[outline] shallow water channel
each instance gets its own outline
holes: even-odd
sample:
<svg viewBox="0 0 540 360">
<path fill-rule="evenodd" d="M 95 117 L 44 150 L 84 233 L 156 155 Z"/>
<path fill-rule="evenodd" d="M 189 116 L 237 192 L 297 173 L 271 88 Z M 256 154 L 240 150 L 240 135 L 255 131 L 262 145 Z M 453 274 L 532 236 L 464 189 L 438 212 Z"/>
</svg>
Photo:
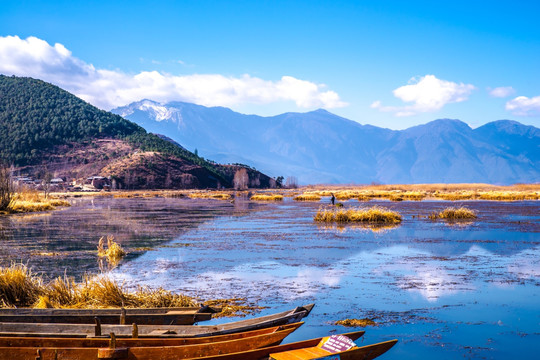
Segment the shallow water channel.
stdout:
<svg viewBox="0 0 540 360">
<path fill-rule="evenodd" d="M 443 359 L 468 358 L 535 358 L 540 350 L 540 202 L 499 202 L 475 201 L 454 203 L 441 201 L 403 202 L 371 201 L 368 205 L 380 205 L 400 212 L 405 220 L 397 227 L 375 228 L 350 225 L 342 227 L 317 225 L 312 218 L 322 203 L 301 203 L 288 200 L 276 203 L 258 203 L 240 199 L 234 201 L 153 198 L 147 199 L 116 199 L 99 197 L 92 199 L 75 199 L 72 207 L 51 213 L 0 217 L 0 262 L 6 266 L 13 260 L 26 262 L 35 271 L 51 277 L 67 274 L 79 278 L 84 272 L 97 273 L 108 266 L 98 262 L 95 249 L 100 236 L 111 235 L 129 251 L 128 256 L 111 273 L 127 286 L 146 285 L 184 292 L 202 299 L 243 297 L 267 307 L 261 314 L 273 313 L 308 303 L 316 304 L 306 323 L 285 341 L 292 341 L 354 330 L 333 324 L 337 320 L 352 318 L 370 318 L 379 325 L 367 327 L 361 345 L 397 338 L 400 342 L 382 358 L 418 359 L 433 358 Z M 456 205 L 464 205 L 478 212 L 479 218 L 471 222 L 432 221 L 424 217 L 433 211 Z M 358 202 L 349 200 L 344 206 L 358 206 Z M 212 322 L 232 321 L 219 319 Z"/>
</svg>

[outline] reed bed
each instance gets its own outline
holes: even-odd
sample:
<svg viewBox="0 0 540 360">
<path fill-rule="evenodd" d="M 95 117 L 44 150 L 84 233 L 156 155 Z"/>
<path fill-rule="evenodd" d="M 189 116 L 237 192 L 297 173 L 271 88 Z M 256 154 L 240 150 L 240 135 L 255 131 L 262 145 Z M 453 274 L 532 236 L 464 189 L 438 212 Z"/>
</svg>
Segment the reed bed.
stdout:
<svg viewBox="0 0 540 360">
<path fill-rule="evenodd" d="M 333 192 L 338 200 L 347 200 L 356 198 L 360 201 L 368 201 L 372 199 L 388 199 L 394 201 L 410 200 L 411 201 L 420 201 L 426 198 L 447 200 L 451 201 L 470 200 L 517 201 L 524 200 L 540 200 L 540 184 L 518 184 L 507 186 L 499 186 L 487 184 L 472 183 L 470 184 L 406 184 L 384 185 L 365 185 L 333 186 L 329 185 L 311 186 L 306 188 L 312 193 L 322 196 L 329 196 Z"/>
<path fill-rule="evenodd" d="M 345 208 L 336 209 L 320 208 L 314 217 L 314 221 L 325 222 L 336 222 L 340 223 L 351 222 L 382 223 L 388 223 L 393 224 L 402 222 L 402 216 L 397 212 L 378 206 L 374 206 L 369 208 L 353 208 L 343 209 Z"/>
<path fill-rule="evenodd" d="M 313 193 L 303 193 L 305 194 L 298 195 L 293 198 L 293 200 L 298 201 L 319 201 L 321 200 L 321 196 L 318 195 Z"/>
<path fill-rule="evenodd" d="M 283 201 L 283 195 L 277 194 L 255 194 L 250 197 L 250 200 L 257 201 Z"/>
<path fill-rule="evenodd" d="M 449 207 L 437 213 L 430 214 L 428 218 L 433 219 L 458 220 L 465 219 L 473 219 L 477 218 L 476 212 L 472 210 L 465 207 Z"/>
<path fill-rule="evenodd" d="M 129 291 L 112 279 L 106 276 L 85 276 L 81 282 L 77 282 L 71 277 L 59 277 L 47 283 L 41 276 L 35 275 L 25 264 L 13 264 L 9 267 L 0 267 L 0 307 L 28 307 L 51 308 L 99 308 L 122 307 L 170 307 L 197 306 L 196 299 L 180 294 L 173 293 L 162 288 L 155 289 L 140 287 L 133 291 Z"/>
<path fill-rule="evenodd" d="M 233 197 L 233 195 L 229 193 L 217 192 L 194 192 L 187 195 L 191 198 L 216 199 L 219 200 L 231 200 Z"/>
<path fill-rule="evenodd" d="M 13 213 L 23 213 L 47 211 L 56 209 L 58 207 L 66 207 L 72 205 L 67 200 L 54 197 L 45 198 L 43 195 L 36 191 L 28 190 L 16 193 L 8 209 L 8 212 Z"/>
</svg>

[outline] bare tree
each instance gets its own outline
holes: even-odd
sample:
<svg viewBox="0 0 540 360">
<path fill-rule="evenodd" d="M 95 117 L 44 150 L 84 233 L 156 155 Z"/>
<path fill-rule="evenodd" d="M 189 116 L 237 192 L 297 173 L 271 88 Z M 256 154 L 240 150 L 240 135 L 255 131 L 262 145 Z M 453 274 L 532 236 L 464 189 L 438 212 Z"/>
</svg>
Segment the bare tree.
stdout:
<svg viewBox="0 0 540 360">
<path fill-rule="evenodd" d="M 45 170 L 43 176 L 43 187 L 45 199 L 47 199 L 51 188 L 51 181 L 53 177 L 52 173 L 46 169 Z"/>
<path fill-rule="evenodd" d="M 233 183 L 235 189 L 238 190 L 244 190 L 248 188 L 249 177 L 246 169 L 244 168 L 240 168 L 242 169 L 237 170 L 234 176 Z"/>
<path fill-rule="evenodd" d="M 10 205 L 14 195 L 14 186 L 11 175 L 11 172 L 8 166 L 0 165 L 0 210 L 4 211 L 8 209 Z"/>
<path fill-rule="evenodd" d="M 294 176 L 290 176 L 288 177 L 287 177 L 285 185 L 288 188 L 297 188 L 298 186 L 298 181 L 296 177 Z"/>
</svg>

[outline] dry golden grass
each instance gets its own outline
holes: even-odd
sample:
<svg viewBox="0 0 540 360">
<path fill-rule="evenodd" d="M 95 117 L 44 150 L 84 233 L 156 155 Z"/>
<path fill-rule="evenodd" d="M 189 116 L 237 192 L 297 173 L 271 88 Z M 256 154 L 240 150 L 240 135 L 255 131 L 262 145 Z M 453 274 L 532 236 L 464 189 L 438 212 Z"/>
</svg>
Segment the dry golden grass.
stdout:
<svg viewBox="0 0 540 360">
<path fill-rule="evenodd" d="M 438 213 L 434 213 L 428 216 L 431 219 L 441 219 L 450 220 L 469 219 L 473 219 L 477 218 L 476 212 L 472 210 L 465 207 L 455 208 L 457 207 L 449 207 Z"/>
<path fill-rule="evenodd" d="M 282 201 L 283 199 L 283 195 L 275 194 L 256 194 L 252 196 L 251 195 L 250 200 L 257 201 Z"/>
<path fill-rule="evenodd" d="M 0 267 L 0 307 L 28 306 L 34 303 L 39 297 L 42 287 L 42 279 L 32 273 L 30 269 L 25 264 L 14 263 L 9 267 Z"/>
<path fill-rule="evenodd" d="M 336 222 L 340 223 L 347 222 L 358 222 L 381 223 L 388 223 L 393 224 L 402 222 L 402 218 L 400 214 L 394 211 L 378 206 L 374 206 L 369 208 L 353 208 L 343 209 L 345 208 L 336 209 L 320 208 L 314 218 L 315 221 L 324 222 Z"/>
<path fill-rule="evenodd" d="M 452 201 L 467 200 L 483 200 L 506 201 L 531 200 L 540 200 L 540 184 L 519 184 L 508 186 L 499 186 L 487 184 L 405 184 L 383 185 L 368 185 L 364 186 L 354 185 L 347 186 L 337 185 L 319 185 L 306 187 L 304 191 L 308 191 L 323 196 L 329 196 L 333 192 L 338 200 L 346 200 L 355 198 L 361 201 L 367 201 L 371 199 L 388 199 L 394 201 L 408 200 L 415 201 L 419 201 L 427 198 L 448 200 Z"/>
<path fill-rule="evenodd" d="M 298 195 L 293 198 L 293 200 L 298 201 L 319 201 L 321 200 L 321 196 L 317 195 L 319 194 L 311 193 L 303 193 L 305 194 Z"/>
<path fill-rule="evenodd" d="M 365 319 L 348 319 L 336 321 L 334 324 L 336 325 L 340 325 L 348 327 L 362 327 L 373 326 L 377 326 L 378 324 L 372 320 L 367 318 L 363 318 Z"/>
<path fill-rule="evenodd" d="M 231 200 L 233 197 L 233 195 L 229 193 L 219 192 L 193 192 L 188 194 L 189 197 L 192 198 L 215 199 L 220 200 Z"/>
<path fill-rule="evenodd" d="M 70 206 L 70 203 L 66 200 L 51 196 L 46 199 L 42 194 L 35 190 L 30 190 L 26 189 L 23 191 L 15 194 L 14 198 L 8 210 L 12 213 L 21 213 L 36 212 L 52 210 L 62 206 Z"/>
<path fill-rule="evenodd" d="M 110 234 L 107 238 L 107 249 L 104 248 L 105 239 L 104 237 L 100 237 L 97 249 L 98 249 L 98 257 L 106 257 L 111 263 L 116 264 L 127 254 L 125 250 L 121 247 L 121 245 L 114 241 L 114 237 Z"/>
<path fill-rule="evenodd" d="M 59 277 L 46 284 L 42 277 L 32 274 L 31 270 L 24 264 L 13 264 L 9 267 L 5 268 L 0 267 L 0 307 L 15 307 L 64 308 L 92 308 L 123 307 L 172 307 L 197 306 L 196 300 L 188 296 L 171 292 L 161 288 L 153 289 L 140 287 L 135 291 L 130 292 L 117 282 L 106 276 L 85 276 L 82 282 L 78 283 L 71 277 Z"/>
</svg>

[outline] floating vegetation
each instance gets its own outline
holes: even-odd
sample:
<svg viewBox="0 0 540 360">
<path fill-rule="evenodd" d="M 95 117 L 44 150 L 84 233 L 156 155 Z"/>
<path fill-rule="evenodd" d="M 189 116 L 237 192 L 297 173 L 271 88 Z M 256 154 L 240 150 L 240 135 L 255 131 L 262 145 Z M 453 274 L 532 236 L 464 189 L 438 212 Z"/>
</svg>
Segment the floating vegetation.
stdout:
<svg viewBox="0 0 540 360">
<path fill-rule="evenodd" d="M 207 301 L 203 304 L 205 305 L 215 307 L 221 307 L 222 311 L 213 315 L 214 318 L 225 317 L 230 317 L 237 316 L 244 317 L 247 315 L 251 315 L 267 307 L 256 306 L 258 305 L 248 303 L 245 298 L 232 298 L 228 299 L 219 299 Z"/>
<path fill-rule="evenodd" d="M 365 318 L 363 319 L 348 319 L 340 320 L 335 322 L 334 325 L 341 325 L 347 327 L 361 327 L 374 326 L 378 326 L 378 324 L 371 319 Z"/>
<path fill-rule="evenodd" d="M 314 218 L 315 221 L 326 222 L 338 222 L 342 223 L 347 222 L 359 222 L 382 223 L 388 223 L 393 224 L 402 222 L 402 216 L 397 212 L 378 206 L 374 206 L 369 208 L 352 208 L 346 209 L 342 208 L 338 209 L 327 209 L 320 208 Z"/>
<path fill-rule="evenodd" d="M 318 195 L 313 193 L 303 193 L 305 194 L 298 195 L 293 198 L 293 200 L 298 201 L 319 201 L 321 200 L 321 196 Z"/>
<path fill-rule="evenodd" d="M 476 212 L 472 210 L 465 207 L 459 207 L 461 208 L 453 207 L 449 207 L 437 213 L 433 213 L 429 215 L 429 218 L 433 220 L 438 219 L 452 220 L 469 219 L 473 219 L 477 218 Z"/>
<path fill-rule="evenodd" d="M 109 235 L 107 238 L 107 248 L 105 251 L 104 244 L 104 236 L 99 239 L 98 247 L 97 248 L 99 257 L 106 257 L 112 263 L 117 264 L 127 253 L 121 246 L 121 245 L 115 242 L 113 235 Z"/>
<path fill-rule="evenodd" d="M 283 195 L 277 194 L 272 194 L 268 195 L 264 194 L 256 194 L 252 196 L 251 195 L 250 200 L 257 201 L 282 201 L 283 199 Z"/>
<path fill-rule="evenodd" d="M 34 275 L 25 264 L 13 264 L 9 267 L 0 267 L 0 307 L 28 307 L 51 308 L 95 308 L 118 307 L 171 307 L 198 306 L 195 299 L 185 295 L 173 293 L 162 288 L 155 289 L 140 287 L 135 291 L 131 292 L 125 289 L 114 280 L 106 276 L 84 276 L 83 281 L 78 283 L 71 277 L 65 276 L 57 278 L 46 284 L 41 276 Z"/>
</svg>

